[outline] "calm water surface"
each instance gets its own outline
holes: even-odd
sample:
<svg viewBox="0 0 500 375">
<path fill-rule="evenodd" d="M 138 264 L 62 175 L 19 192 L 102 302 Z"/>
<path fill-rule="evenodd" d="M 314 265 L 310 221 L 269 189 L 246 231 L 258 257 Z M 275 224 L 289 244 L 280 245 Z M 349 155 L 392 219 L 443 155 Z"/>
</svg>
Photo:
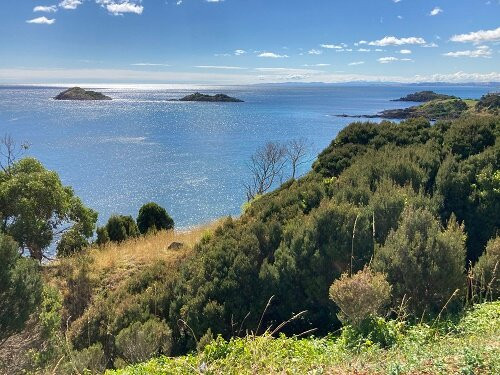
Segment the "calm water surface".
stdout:
<svg viewBox="0 0 500 375">
<path fill-rule="evenodd" d="M 99 223 L 103 223 L 114 213 L 136 215 L 140 206 L 152 200 L 167 208 L 179 228 L 186 228 L 226 215 L 238 215 L 245 196 L 242 183 L 248 176 L 246 162 L 255 150 L 268 141 L 285 141 L 305 136 L 313 145 L 310 155 L 311 160 L 353 119 L 337 118 L 334 114 L 372 114 L 385 109 L 403 107 L 409 104 L 389 100 L 417 91 L 428 89 L 467 98 L 475 98 L 499 88 L 475 86 L 426 87 L 404 86 L 361 86 L 273 87 L 268 86 L 183 88 L 175 87 L 92 87 L 112 97 L 114 101 L 94 102 L 56 101 L 52 99 L 62 89 L 51 87 L 0 87 L 0 135 L 7 133 L 19 141 L 29 141 L 32 145 L 29 154 L 39 159 L 49 168 L 57 171 L 66 185 L 72 186 L 85 203 L 99 212 Z M 211 93 L 223 92 L 242 99 L 245 103 L 189 103 L 168 101 L 196 91 Z M 302 174 L 310 168 L 309 164 L 302 167 Z"/>
</svg>

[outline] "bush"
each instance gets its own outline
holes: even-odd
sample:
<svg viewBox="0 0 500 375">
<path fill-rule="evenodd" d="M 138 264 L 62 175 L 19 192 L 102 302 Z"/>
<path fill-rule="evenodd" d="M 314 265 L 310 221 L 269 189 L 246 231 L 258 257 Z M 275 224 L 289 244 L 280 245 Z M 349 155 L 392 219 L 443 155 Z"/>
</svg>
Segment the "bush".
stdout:
<svg viewBox="0 0 500 375">
<path fill-rule="evenodd" d="M 485 252 L 479 259 L 473 269 L 473 274 L 475 281 L 475 292 L 482 297 L 488 297 L 492 300 L 497 300 L 500 296 L 500 237 L 496 237 L 488 242 Z"/>
<path fill-rule="evenodd" d="M 133 218 L 130 216 L 112 215 L 106 225 L 106 230 L 108 234 L 110 241 L 117 242 L 122 242 L 129 238 L 134 237 L 138 237 L 140 234 L 138 227 Z M 105 236 L 104 232 L 102 236 Z"/>
<path fill-rule="evenodd" d="M 106 369 L 106 360 L 104 352 L 101 344 L 98 343 L 79 351 L 72 352 L 70 360 L 72 362 L 65 364 L 66 372 L 69 373 L 74 373 L 75 369 L 78 374 L 99 374 L 103 373 Z"/>
<path fill-rule="evenodd" d="M 57 246 L 57 256 L 62 257 L 69 256 L 75 253 L 80 251 L 84 248 L 89 244 L 87 240 L 79 231 L 73 228 L 63 234 Z"/>
<path fill-rule="evenodd" d="M 465 236 L 462 228 L 452 216 L 446 230 L 442 229 L 437 219 L 427 209 L 414 209 L 410 207 L 403 212 L 401 221 L 397 230 L 390 233 L 384 246 L 377 250 L 374 259 L 374 270 L 387 273 L 388 280 L 393 287 L 396 303 L 400 304 L 404 297 L 408 301 L 410 310 L 418 316 L 425 312 L 438 312 L 445 304 L 457 289 L 463 289 L 465 280 L 464 274 L 465 260 Z"/>
<path fill-rule="evenodd" d="M 167 211 L 156 203 L 147 203 L 140 208 L 139 213 L 137 220 L 138 230 L 143 234 L 147 233 L 150 230 L 168 230 L 174 228 L 174 222 L 172 218 L 168 215 Z"/>
<path fill-rule="evenodd" d="M 391 286 L 386 280 L 383 274 L 374 272 L 366 266 L 363 270 L 350 277 L 346 272 L 337 280 L 332 284 L 329 291 L 330 297 L 337 305 L 340 309 L 339 319 L 345 323 L 349 323 L 354 326 L 359 326 L 370 317 L 376 317 L 383 313 L 383 309 L 387 306 L 390 301 L 391 295 Z"/>
<path fill-rule="evenodd" d="M 106 244 L 111 241 L 106 227 L 105 226 L 103 227 L 98 227 L 96 231 L 97 235 L 97 238 L 96 243 L 101 246 Z"/>
<path fill-rule="evenodd" d="M 116 338 L 116 346 L 122 358 L 129 364 L 143 362 L 160 353 L 160 352 L 167 355 L 170 354 L 172 343 L 172 334 L 170 329 L 165 323 L 151 319 L 144 323 L 136 322 L 121 331 Z"/>
<path fill-rule="evenodd" d="M 42 280 L 40 271 L 40 267 L 35 260 L 25 258 L 20 256 L 18 244 L 11 238 L 1 233 L 0 234 L 0 342 L 14 333 L 18 332 L 24 328 L 25 322 L 40 302 L 42 290 Z"/>
</svg>

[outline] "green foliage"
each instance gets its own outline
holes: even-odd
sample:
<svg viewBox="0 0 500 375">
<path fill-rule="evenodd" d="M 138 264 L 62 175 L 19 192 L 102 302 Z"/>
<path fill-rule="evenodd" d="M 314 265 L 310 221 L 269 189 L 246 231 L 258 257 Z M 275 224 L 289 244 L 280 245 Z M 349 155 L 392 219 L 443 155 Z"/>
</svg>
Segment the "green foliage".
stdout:
<svg viewBox="0 0 500 375">
<path fill-rule="evenodd" d="M 476 111 L 480 112 L 484 111 L 499 115 L 500 111 L 500 94 L 498 93 L 490 93 L 481 97 L 481 98 L 476 104 Z"/>
<path fill-rule="evenodd" d="M 116 346 L 120 355 L 126 362 L 130 364 L 142 362 L 151 358 L 161 353 L 168 355 L 170 352 L 172 344 L 171 342 L 172 336 L 171 331 L 165 323 L 158 321 L 154 319 L 150 319 L 144 323 L 136 322 L 121 331 L 116 338 Z"/>
<path fill-rule="evenodd" d="M 434 216 L 425 209 L 415 209 L 408 207 L 403 214 L 398 229 L 390 233 L 384 246 L 376 250 L 373 266 L 375 270 L 387 273 L 388 281 L 392 284 L 396 304 L 400 304 L 404 298 L 408 301 L 408 306 L 417 316 L 425 312 L 438 313 L 457 289 L 464 290 L 465 238 L 462 228 L 453 217 L 448 224 L 447 229 L 443 230 Z"/>
<path fill-rule="evenodd" d="M 340 310 L 339 318 L 342 322 L 351 324 L 355 327 L 359 327 L 370 318 L 377 317 L 384 313 L 383 309 L 387 307 L 390 301 L 391 295 L 391 287 L 383 274 L 374 272 L 366 266 L 364 269 L 351 276 L 346 273 L 342 274 L 341 278 L 335 281 L 331 286 L 329 292 L 330 298 L 339 306 Z"/>
<path fill-rule="evenodd" d="M 101 344 L 99 343 L 79 351 L 72 351 L 69 361 L 65 366 L 65 372 L 71 374 L 76 372 L 78 374 L 101 374 L 106 370 L 107 364 L 104 352 Z"/>
<path fill-rule="evenodd" d="M 144 234 L 151 230 L 166 230 L 174 228 L 174 222 L 172 218 L 168 215 L 167 211 L 156 203 L 147 203 L 140 208 L 139 213 L 137 220 L 137 225 L 140 233 Z"/>
<path fill-rule="evenodd" d="M 455 155 L 463 159 L 482 152 L 485 148 L 494 144 L 495 142 L 495 128 L 498 127 L 498 121 L 493 118 L 477 118 L 472 121 L 467 118 L 461 119 L 455 121 L 449 131 L 445 134 L 444 143 L 447 148 Z"/>
<path fill-rule="evenodd" d="M 496 237 L 488 242 L 485 252 L 479 259 L 473 269 L 473 279 L 475 292 L 479 297 L 493 300 L 497 300 L 500 296 L 500 237 Z"/>
<path fill-rule="evenodd" d="M 21 257 L 18 250 L 18 245 L 12 238 L 0 233 L 0 343 L 9 336 L 23 329 L 26 322 L 30 315 L 36 308 L 41 300 L 42 286 L 42 280 L 40 271 L 40 267 L 34 260 Z"/>
<path fill-rule="evenodd" d="M 122 242 L 130 238 L 138 237 L 140 233 L 136 223 L 131 216 L 113 215 L 109 219 L 106 225 L 106 230 L 108 234 L 109 240 L 115 242 Z M 105 239 L 105 234 L 103 233 L 102 241 L 106 240 Z"/>
<path fill-rule="evenodd" d="M 104 245 L 111 241 L 110 240 L 110 239 L 106 226 L 102 227 L 98 227 L 96 231 L 97 236 L 96 243 L 99 245 Z"/>
<path fill-rule="evenodd" d="M 3 224 L 2 230 L 13 237 L 18 243 L 20 248 L 29 251 L 31 257 L 41 261 L 45 250 L 51 243 L 57 230 L 69 224 L 84 237 L 91 237 L 97 220 L 97 213 L 85 207 L 79 198 L 75 196 L 71 188 L 63 186 L 56 172 L 46 170 L 40 162 L 31 158 L 26 158 L 14 163 L 9 169 L 0 172 L 0 211 Z"/>
<path fill-rule="evenodd" d="M 57 256 L 60 257 L 69 256 L 81 251 L 81 250 L 89 245 L 88 239 L 84 236 L 74 228 L 72 228 L 63 234 L 57 246 Z"/>
<path fill-rule="evenodd" d="M 409 326 L 399 322 L 377 319 L 366 325 L 363 332 L 355 331 L 349 327 L 344 329 L 340 337 L 314 338 L 301 339 L 282 336 L 275 338 L 268 335 L 258 336 L 249 335 L 243 338 L 234 338 L 227 341 L 220 337 L 206 346 L 202 353 L 173 358 L 163 357 L 115 371 L 108 371 L 107 375 L 131 375 L 190 374 L 197 372 L 212 374 L 345 374 L 355 373 L 370 374 L 449 374 L 453 373 L 496 374 L 500 369 L 500 358 L 497 344 L 500 331 L 500 302 L 479 305 L 465 315 L 458 323 L 450 323 L 448 329 L 433 328 L 426 324 Z"/>
<path fill-rule="evenodd" d="M 35 370 L 41 370 L 58 361 L 64 354 L 64 340 L 61 333 L 62 323 L 62 298 L 58 290 L 50 286 L 45 286 L 43 290 L 42 300 L 39 309 L 39 314 L 38 318 L 41 329 L 41 335 L 44 345 L 36 350 L 31 350 L 32 366 Z"/>
</svg>

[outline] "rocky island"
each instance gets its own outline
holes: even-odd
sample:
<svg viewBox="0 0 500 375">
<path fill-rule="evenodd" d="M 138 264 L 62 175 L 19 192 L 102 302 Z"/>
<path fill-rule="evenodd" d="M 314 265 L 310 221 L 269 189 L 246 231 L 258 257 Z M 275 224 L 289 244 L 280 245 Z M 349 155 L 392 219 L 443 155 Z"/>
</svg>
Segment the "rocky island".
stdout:
<svg viewBox="0 0 500 375">
<path fill-rule="evenodd" d="M 439 94 L 432 91 L 420 91 L 394 100 L 392 101 L 414 102 L 427 102 L 435 100 L 457 99 L 457 97 L 443 94 Z"/>
<path fill-rule="evenodd" d="M 57 100 L 78 100 L 82 101 L 101 100 L 111 100 L 113 99 L 101 93 L 93 91 L 88 91 L 79 87 L 74 87 L 64 91 L 57 95 L 54 99 Z"/>
<path fill-rule="evenodd" d="M 212 95 L 203 94 L 196 92 L 198 93 L 190 94 L 178 100 L 180 101 L 203 102 L 242 102 L 244 101 L 224 94 L 218 94 L 211 96 Z"/>
</svg>

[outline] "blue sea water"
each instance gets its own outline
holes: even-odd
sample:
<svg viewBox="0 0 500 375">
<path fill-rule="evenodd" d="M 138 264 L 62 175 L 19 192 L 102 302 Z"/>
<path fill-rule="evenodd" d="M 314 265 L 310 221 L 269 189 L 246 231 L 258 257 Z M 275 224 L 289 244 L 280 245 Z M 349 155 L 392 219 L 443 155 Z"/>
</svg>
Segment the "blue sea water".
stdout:
<svg viewBox="0 0 500 375">
<path fill-rule="evenodd" d="M 246 163 L 253 152 L 268 141 L 285 141 L 295 138 L 306 138 L 312 145 L 309 157 L 311 162 L 352 119 L 335 117 L 336 114 L 373 114 L 385 109 L 404 107 L 412 104 L 389 101 L 410 93 L 426 89 L 467 98 L 477 98 L 486 93 L 500 88 L 488 86 L 342 86 L 325 85 L 299 86 L 192 87 L 184 86 L 105 86 L 96 85 L 85 87 L 96 89 L 112 97 L 112 101 L 88 102 L 58 101 L 51 99 L 61 91 L 62 87 L 0 86 L 0 135 L 10 134 L 14 139 L 31 143 L 29 154 L 39 159 L 49 168 L 58 172 L 64 184 L 72 186 L 86 204 L 99 212 L 99 223 L 103 225 L 112 213 L 136 215 L 141 205 L 152 200 L 167 208 L 179 228 L 188 228 L 227 215 L 238 215 L 245 200 L 244 182 L 249 176 Z M 196 91 L 213 94 L 220 92 L 243 99 L 245 103 L 191 103 L 168 101 Z M 302 174 L 311 167 L 309 163 L 301 167 Z"/>
</svg>

